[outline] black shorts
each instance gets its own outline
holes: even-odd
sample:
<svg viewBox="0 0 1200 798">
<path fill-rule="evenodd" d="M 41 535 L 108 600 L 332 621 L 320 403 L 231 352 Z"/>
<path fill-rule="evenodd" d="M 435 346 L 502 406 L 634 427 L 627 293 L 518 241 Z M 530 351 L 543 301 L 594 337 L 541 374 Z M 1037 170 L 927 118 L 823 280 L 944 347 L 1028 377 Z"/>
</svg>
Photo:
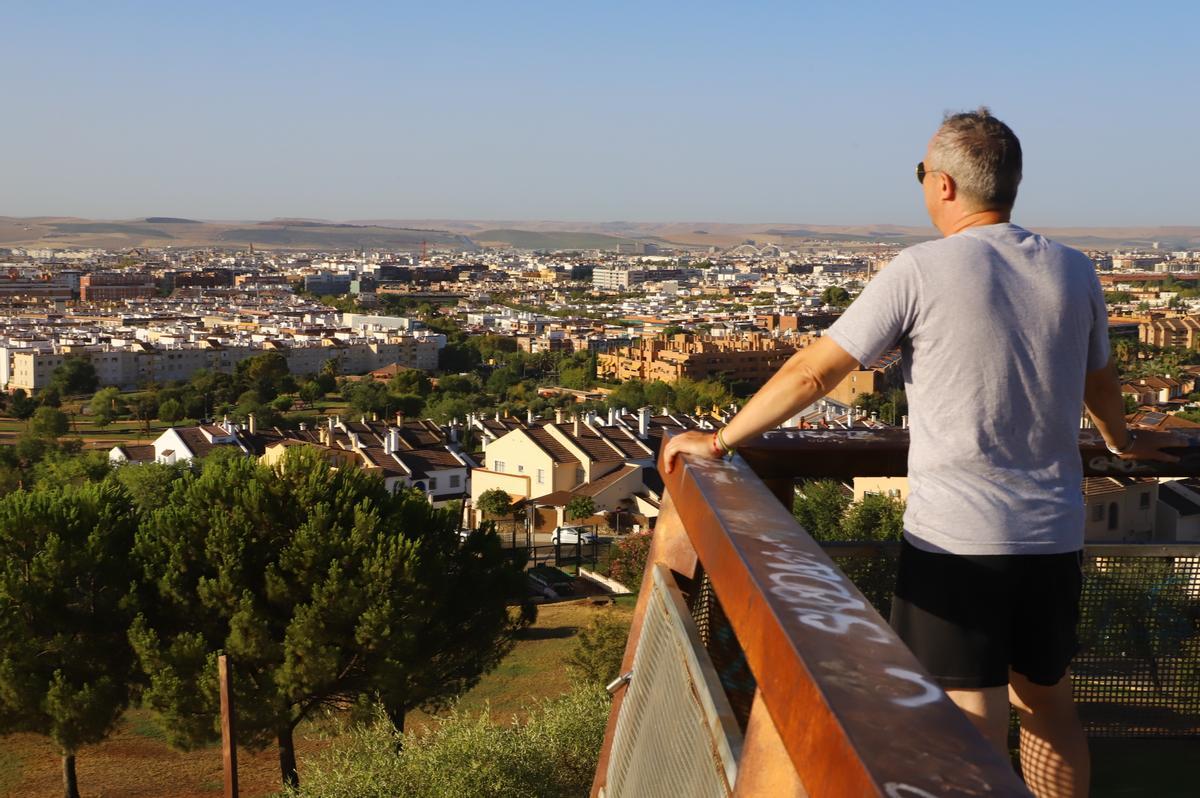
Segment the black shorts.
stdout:
<svg viewBox="0 0 1200 798">
<path fill-rule="evenodd" d="M 1007 685 L 1010 668 L 1037 684 L 1049 686 L 1059 682 L 1079 648 L 1076 631 L 1079 615 L 1082 552 L 1042 555 L 997 555 L 967 556 L 924 551 L 903 540 L 890 624 L 944 689 L 973 689 Z"/>
</svg>

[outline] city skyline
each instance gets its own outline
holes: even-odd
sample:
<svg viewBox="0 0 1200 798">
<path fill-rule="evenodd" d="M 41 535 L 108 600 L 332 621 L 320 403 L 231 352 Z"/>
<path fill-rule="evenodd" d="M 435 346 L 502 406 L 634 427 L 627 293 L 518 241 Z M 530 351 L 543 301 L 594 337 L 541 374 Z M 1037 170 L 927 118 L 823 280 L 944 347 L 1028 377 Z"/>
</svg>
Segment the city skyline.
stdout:
<svg viewBox="0 0 1200 798">
<path fill-rule="evenodd" d="M 363 4 L 338 12 L 269 3 L 246 7 L 206 5 L 203 16 L 145 6 L 20 7 L 9 12 L 9 63 L 0 84 L 9 105 L 0 215 L 124 219 L 168 215 L 205 219 L 516 219 L 758 222 L 779 221 L 818 225 L 927 225 L 912 169 L 943 112 L 987 104 L 1023 138 L 1027 171 L 1015 219 L 1046 226 L 1194 225 L 1192 193 L 1200 167 L 1188 154 L 1200 111 L 1184 102 L 1200 71 L 1187 36 L 1200 14 L 1182 3 L 1158 4 L 1152 14 L 1117 6 L 1073 10 L 1011 3 L 1002 16 L 946 5 L 923 8 L 798 9 L 770 2 L 749 7 L 611 5 L 599 8 L 408 8 Z"/>
</svg>

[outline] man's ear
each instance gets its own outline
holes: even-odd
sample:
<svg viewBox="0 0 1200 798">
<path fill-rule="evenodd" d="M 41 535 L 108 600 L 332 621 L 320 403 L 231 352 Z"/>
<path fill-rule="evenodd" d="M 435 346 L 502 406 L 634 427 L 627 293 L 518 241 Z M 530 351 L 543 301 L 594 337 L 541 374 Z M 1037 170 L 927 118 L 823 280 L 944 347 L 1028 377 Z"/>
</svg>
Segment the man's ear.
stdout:
<svg viewBox="0 0 1200 798">
<path fill-rule="evenodd" d="M 956 196 L 956 186 L 952 177 L 943 172 L 939 172 L 938 176 L 940 180 L 939 190 L 941 199 L 946 202 L 953 201 Z"/>
</svg>

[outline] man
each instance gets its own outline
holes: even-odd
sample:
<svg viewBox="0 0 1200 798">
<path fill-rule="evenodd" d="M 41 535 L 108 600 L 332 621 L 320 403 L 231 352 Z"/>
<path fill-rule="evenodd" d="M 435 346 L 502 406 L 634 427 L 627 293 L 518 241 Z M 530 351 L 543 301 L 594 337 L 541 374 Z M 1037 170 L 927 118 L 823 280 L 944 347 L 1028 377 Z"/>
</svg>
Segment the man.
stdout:
<svg viewBox="0 0 1200 798">
<path fill-rule="evenodd" d="M 895 630 L 988 740 L 1005 753 L 1010 699 L 1021 718 L 1021 760 L 1026 782 L 1038 796 L 1087 795 L 1089 775 L 1088 749 L 1073 703 L 1068 665 L 1075 654 L 1084 520 L 1078 435 L 1080 404 L 1084 404 L 1111 450 L 1122 458 L 1172 461 L 1160 448 L 1185 443 L 1173 434 L 1126 430 L 1117 372 L 1110 358 L 1105 301 L 1093 266 L 1087 257 L 1009 222 L 1022 172 L 1021 146 L 1013 131 L 984 109 L 946 117 L 917 169 L 929 217 L 944 238 L 905 249 L 878 275 L 820 341 L 794 355 L 719 435 L 694 432 L 673 437 L 664 452 L 669 471 L 681 453 L 712 458 L 777 425 L 828 392 L 851 370 L 900 343 L 910 412 L 909 496 L 892 619 Z"/>
</svg>

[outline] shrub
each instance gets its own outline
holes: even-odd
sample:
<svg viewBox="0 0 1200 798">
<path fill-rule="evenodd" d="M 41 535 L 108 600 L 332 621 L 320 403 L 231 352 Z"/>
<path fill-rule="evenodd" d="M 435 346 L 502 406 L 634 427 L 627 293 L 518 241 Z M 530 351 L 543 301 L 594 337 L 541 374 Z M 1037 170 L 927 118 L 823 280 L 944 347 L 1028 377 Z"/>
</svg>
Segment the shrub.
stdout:
<svg viewBox="0 0 1200 798">
<path fill-rule="evenodd" d="M 609 572 L 610 577 L 635 592 L 640 589 L 652 539 L 652 533 L 648 531 L 631 534 L 613 544 L 610 557 Z"/>
<path fill-rule="evenodd" d="M 468 795 L 495 798 L 574 798 L 588 793 L 598 758 L 609 709 L 607 694 L 596 685 L 581 685 L 568 694 L 529 707 L 529 720 L 495 725 L 486 711 L 478 716 L 456 710 L 424 731 L 399 733 L 381 710 L 370 724 L 353 728 L 347 735 L 304 765 L 304 787 L 285 793 L 293 798 L 393 798 L 397 796 L 420 796 L 424 798 L 463 798 Z"/>
</svg>

